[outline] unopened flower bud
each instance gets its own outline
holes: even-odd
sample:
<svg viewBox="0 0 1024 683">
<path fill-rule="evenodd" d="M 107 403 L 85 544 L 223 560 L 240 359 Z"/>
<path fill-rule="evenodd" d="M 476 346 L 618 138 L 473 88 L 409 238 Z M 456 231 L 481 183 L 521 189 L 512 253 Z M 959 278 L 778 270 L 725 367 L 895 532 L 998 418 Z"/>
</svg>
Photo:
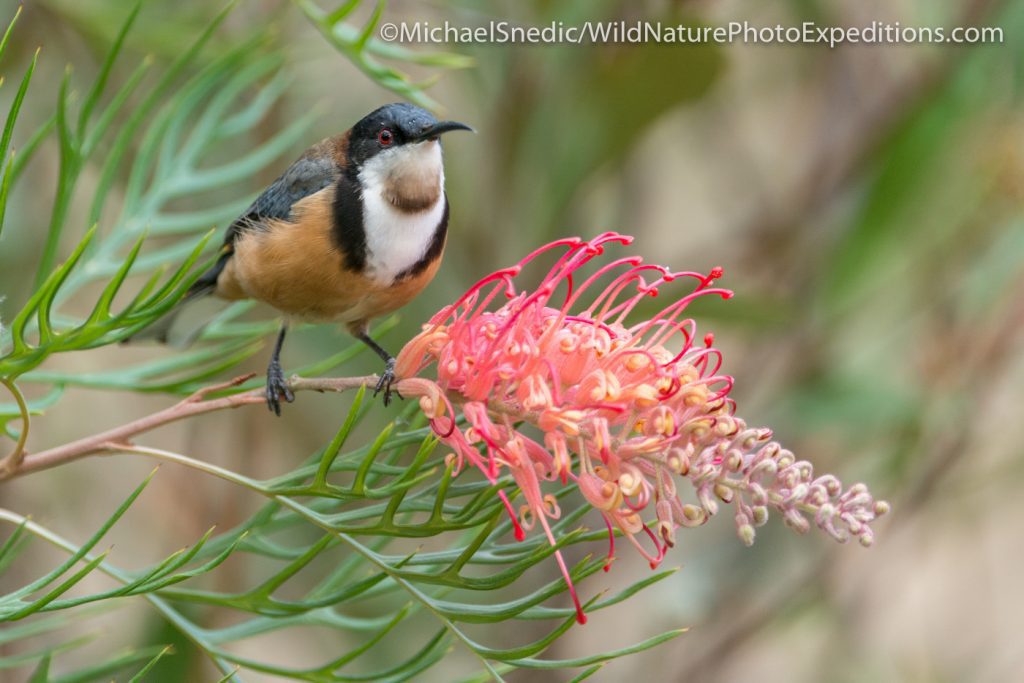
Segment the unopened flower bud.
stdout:
<svg viewBox="0 0 1024 683">
<path fill-rule="evenodd" d="M 734 490 L 722 484 L 717 484 L 714 488 L 714 492 L 717 497 L 725 503 L 731 503 L 734 496 Z"/>
<path fill-rule="evenodd" d="M 678 475 L 685 476 L 689 470 L 689 458 L 685 452 L 681 449 L 676 448 L 671 450 L 667 458 L 666 463 L 671 470 Z"/>
<path fill-rule="evenodd" d="M 744 544 L 749 547 L 753 545 L 756 535 L 755 528 L 749 524 L 744 524 L 737 527 L 737 535 Z"/>
<path fill-rule="evenodd" d="M 793 454 L 787 450 L 781 449 L 775 459 L 777 465 L 780 470 L 791 466 L 795 461 Z"/>
<path fill-rule="evenodd" d="M 743 460 L 742 453 L 736 449 L 731 449 L 724 464 L 727 470 L 731 472 L 735 472 L 739 471 L 743 464 Z"/>
<path fill-rule="evenodd" d="M 763 505 L 755 505 L 752 509 L 752 519 L 755 526 L 763 526 L 767 521 L 769 516 L 767 507 Z"/>
<path fill-rule="evenodd" d="M 708 516 L 716 515 L 718 508 L 716 501 L 712 498 L 710 487 L 705 486 L 700 488 L 698 491 L 698 499 Z"/>
<path fill-rule="evenodd" d="M 784 498 L 783 503 L 785 505 L 789 505 L 803 501 L 807 495 L 810 487 L 806 484 L 800 484 L 793 488 L 789 495 Z"/>
<path fill-rule="evenodd" d="M 618 482 L 620 487 L 625 496 L 633 496 L 640 492 L 646 479 L 637 467 L 632 465 L 627 464 L 622 466 L 622 470 Z"/>
<path fill-rule="evenodd" d="M 800 512 L 794 509 L 790 509 L 785 513 L 784 518 L 785 522 L 792 528 L 799 533 L 804 534 L 809 530 L 810 524 L 806 518 L 802 516 Z"/>
<path fill-rule="evenodd" d="M 682 511 L 685 525 L 690 527 L 702 525 L 707 520 L 707 513 L 701 508 L 691 504 L 682 505 Z"/>
</svg>

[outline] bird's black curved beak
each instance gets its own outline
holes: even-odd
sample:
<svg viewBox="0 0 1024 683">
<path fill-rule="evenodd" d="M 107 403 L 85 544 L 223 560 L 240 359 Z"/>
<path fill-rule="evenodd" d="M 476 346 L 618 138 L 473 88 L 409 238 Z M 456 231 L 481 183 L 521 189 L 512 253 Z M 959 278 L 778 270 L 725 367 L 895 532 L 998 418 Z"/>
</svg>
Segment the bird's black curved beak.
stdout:
<svg viewBox="0 0 1024 683">
<path fill-rule="evenodd" d="M 416 137 L 416 141 L 437 139 L 441 134 L 457 130 L 465 130 L 471 132 L 476 132 L 473 128 L 465 124 L 455 121 L 440 121 L 425 129 Z"/>
</svg>

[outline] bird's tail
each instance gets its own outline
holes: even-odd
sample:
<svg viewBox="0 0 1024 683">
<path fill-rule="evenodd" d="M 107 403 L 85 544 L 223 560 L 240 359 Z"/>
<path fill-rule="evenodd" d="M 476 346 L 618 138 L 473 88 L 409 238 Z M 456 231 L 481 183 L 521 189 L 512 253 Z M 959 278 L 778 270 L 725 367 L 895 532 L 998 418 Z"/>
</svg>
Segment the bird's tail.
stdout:
<svg viewBox="0 0 1024 683">
<path fill-rule="evenodd" d="M 197 279 L 178 303 L 167 313 L 148 326 L 122 342 L 131 343 L 139 341 L 154 340 L 160 343 L 183 347 L 191 345 L 201 334 L 209 323 L 209 316 L 198 324 L 178 325 L 182 313 L 190 302 L 205 298 L 216 290 L 218 278 L 231 254 L 225 251 L 213 267 Z"/>
</svg>

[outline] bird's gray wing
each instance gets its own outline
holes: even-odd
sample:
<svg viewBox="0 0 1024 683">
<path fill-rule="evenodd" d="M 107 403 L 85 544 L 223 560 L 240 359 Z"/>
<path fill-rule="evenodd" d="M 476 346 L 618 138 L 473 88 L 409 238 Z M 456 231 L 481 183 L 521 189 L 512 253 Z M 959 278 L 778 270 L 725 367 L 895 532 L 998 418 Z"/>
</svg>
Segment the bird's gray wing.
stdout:
<svg viewBox="0 0 1024 683">
<path fill-rule="evenodd" d="M 225 239 L 225 244 L 231 244 L 239 233 L 247 229 L 258 229 L 264 219 L 278 219 L 287 220 L 291 215 L 291 209 L 296 202 L 323 189 L 336 180 L 340 173 L 340 169 L 332 156 L 328 154 L 314 154 L 314 149 L 299 159 L 281 174 L 231 225 Z"/>
<path fill-rule="evenodd" d="M 257 197 L 251 205 L 229 226 L 220 255 L 216 263 L 193 284 L 188 293 L 189 298 L 207 294 L 215 290 L 217 279 L 233 253 L 235 239 L 246 230 L 261 229 L 266 219 L 277 219 L 286 220 L 290 218 L 292 208 L 298 201 L 323 189 L 335 181 L 342 174 L 334 152 L 342 142 L 339 138 L 328 138 L 315 145 L 287 169 Z"/>
</svg>

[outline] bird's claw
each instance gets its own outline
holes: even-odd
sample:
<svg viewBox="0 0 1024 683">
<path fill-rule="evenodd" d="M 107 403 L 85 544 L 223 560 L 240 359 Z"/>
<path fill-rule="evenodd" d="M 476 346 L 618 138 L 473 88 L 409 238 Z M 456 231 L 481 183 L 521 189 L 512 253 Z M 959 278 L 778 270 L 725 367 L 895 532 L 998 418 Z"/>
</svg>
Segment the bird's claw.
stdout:
<svg viewBox="0 0 1024 683">
<path fill-rule="evenodd" d="M 266 398 L 268 409 L 275 413 L 278 417 L 281 415 L 281 406 L 280 399 L 282 398 L 289 403 L 294 401 L 294 395 L 285 378 L 283 370 L 278 361 L 272 361 L 268 368 L 266 390 Z"/>
<path fill-rule="evenodd" d="M 400 399 L 403 398 L 397 389 L 392 389 L 392 385 L 397 379 L 394 372 L 396 361 L 393 357 L 386 361 L 385 370 L 380 376 L 374 390 L 374 396 L 383 391 L 384 393 L 383 401 L 385 406 L 390 404 L 392 393 Z"/>
</svg>

